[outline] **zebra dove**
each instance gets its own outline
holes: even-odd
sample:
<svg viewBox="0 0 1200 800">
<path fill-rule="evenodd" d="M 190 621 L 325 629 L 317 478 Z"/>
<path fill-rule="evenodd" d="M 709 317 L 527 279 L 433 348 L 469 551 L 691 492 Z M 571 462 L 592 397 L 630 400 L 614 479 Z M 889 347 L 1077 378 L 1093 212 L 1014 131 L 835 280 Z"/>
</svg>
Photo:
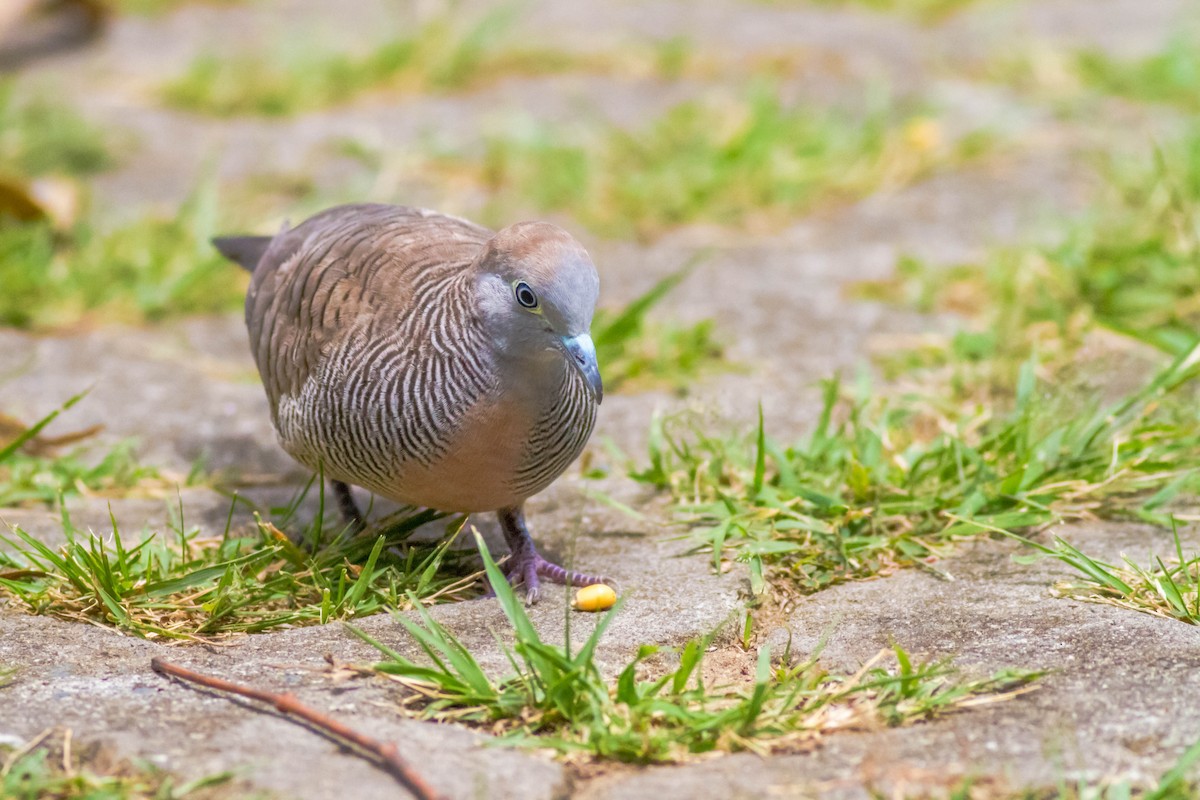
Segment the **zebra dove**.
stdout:
<svg viewBox="0 0 1200 800">
<path fill-rule="evenodd" d="M 581 452 L 593 428 L 603 389 L 589 329 L 600 283 L 587 251 L 564 230 L 544 222 L 521 222 L 495 232 L 462 219 L 410 207 L 362 204 L 334 207 L 276 235 L 214 238 L 220 252 L 253 273 L 244 308 L 249 337 L 282 447 L 301 464 L 330 478 L 344 515 L 362 524 L 348 485 L 353 484 L 400 503 L 452 512 L 496 511 L 512 556 L 505 567 L 510 583 L 524 586 L 528 602 L 536 602 L 541 578 L 582 587 L 604 579 L 570 571 L 541 557 L 530 537 L 523 513 L 523 502 L 552 483 Z"/>
</svg>

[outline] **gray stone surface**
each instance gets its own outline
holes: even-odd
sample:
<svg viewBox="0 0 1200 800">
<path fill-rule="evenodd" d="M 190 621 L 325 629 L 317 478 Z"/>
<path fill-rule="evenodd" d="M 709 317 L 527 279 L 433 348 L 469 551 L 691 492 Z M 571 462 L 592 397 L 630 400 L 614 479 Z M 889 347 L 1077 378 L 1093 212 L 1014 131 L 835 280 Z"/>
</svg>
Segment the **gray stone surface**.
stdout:
<svg viewBox="0 0 1200 800">
<path fill-rule="evenodd" d="M 1002 787 L 1046 787 L 1077 778 L 1150 780 L 1200 735 L 1200 645 L 1195 628 L 1130 611 L 1052 598 L 1047 589 L 1064 572 L 1052 562 L 1017 565 L 1009 542 L 980 542 L 938 565 L 953 581 L 916 571 L 831 589 L 801 601 L 764 641 L 808 651 L 827 633 L 826 663 L 851 670 L 890 642 L 982 672 L 1008 665 L 1052 670 L 1037 692 L 916 727 L 837 733 L 811 752 L 774 756 L 731 755 L 681 766 L 577 772 L 544 754 L 490 747 L 479 733 L 405 720 L 394 711 L 394 692 L 381 680 L 336 681 L 324 670 L 326 653 L 347 661 L 371 660 L 372 652 L 337 624 L 244 637 L 220 646 L 168 647 L 93 627 L 34 617 L 0 602 L 0 663 L 19 666 L 18 682 L 0 691 L 0 736 L 30 737 L 55 724 L 190 777 L 240 767 L 250 785 L 294 798 L 398 796 L 390 779 L 331 743 L 284 720 L 159 678 L 148 670 L 155 654 L 227 678 L 288 692 L 400 747 L 440 789 L 459 797 L 714 798 L 936 794 L 971 774 Z M 932 100 L 948 130 L 994 129 L 1003 137 L 998 153 L 846 206 L 820 208 L 781 231 L 750 234 L 705 226 L 680 229 L 647 246 L 585 238 L 602 272 L 602 303 L 617 306 L 700 253 L 707 254 L 693 276 L 663 304 L 664 316 L 714 319 L 744 371 L 708 377 L 683 400 L 662 392 L 607 396 L 592 455 L 604 464 L 603 438 L 640 457 L 651 413 L 690 404 L 717 419 L 747 422 L 761 399 L 769 427 L 781 439 L 805 430 L 817 409 L 814 382 L 838 371 L 852 376 L 882 340 L 950 327 L 955 322 L 846 299 L 847 282 L 887 277 L 901 253 L 948 264 L 978 257 L 995 244 L 1055 236 L 1056 221 L 1083 208 L 1096 187 L 1085 149 L 1099 139 L 1133 144 L 1164 122 L 1160 115 L 1116 108 L 1112 126 L 1066 119 L 1003 88 L 970 79 L 985 59 L 1027 42 L 1098 46 L 1120 53 L 1147 52 L 1187 15 L 1183 0 L 1075 0 L 988 2 L 939 26 L 920 26 L 895 16 L 797 3 L 717 2 L 578 3 L 546 0 L 523 7 L 524 35 L 583 49 L 686 34 L 702 48 L 744 61 L 765 50 L 788 48 L 805 56 L 787 91 L 815 102 L 858 108 L 868 87 L 885 81 L 899 98 Z M 517 113 L 564 121 L 588 115 L 630 125 L 681 99 L 729 90 L 729 80 L 667 82 L 588 76 L 506 80 L 474 93 L 432 97 L 372 97 L 292 120 L 212 120 L 162 110 L 153 103 L 155 81 L 184 68 L 195 53 L 307 40 L 354 49 L 392 35 L 413 13 L 371 0 L 336 5 L 312 0 L 263 0 L 238 6 L 194 4 L 162 17 L 121 19 L 92 47 L 36 62 L 17 78 L 24 92 L 53 87 L 98 122 L 126 131 L 133 145 L 119 168 L 94 182 L 93 200 L 112 221 L 178 205 L 210 163 L 229 187 L 254 175 L 307 174 L 325 194 L 424 203 L 470 214 L 481 198 L 414 175 L 407 157 L 426 135 L 469 148 L 489 124 Z M 105 424 L 104 441 L 136 437 L 143 460 L 179 477 L 197 462 L 253 483 L 245 493 L 265 505 L 289 496 L 307 477 L 277 448 L 237 314 L 138 328 L 105 327 L 41 337 L 0 329 L 0 410 L 32 420 L 87 387 L 90 394 L 54 430 Z M 714 629 L 741 610 L 747 580 L 740 570 L 715 577 L 705 556 L 687 555 L 659 500 L 625 479 L 614 475 L 592 485 L 645 513 L 635 521 L 589 498 L 576 469 L 530 505 L 535 537 L 550 554 L 616 577 L 629 598 L 598 653 L 605 670 L 616 671 L 643 642 L 674 645 Z M 190 525 L 221 531 L 230 501 L 207 488 L 111 501 L 123 531 L 161 530 L 180 500 Z M 475 600 L 432 610 L 498 675 L 507 626 L 494 601 Z M 1134 525 L 1068 527 L 1062 534 L 1098 554 L 1167 552 L 1162 533 Z M 562 596 L 552 591 L 532 616 L 546 638 L 586 634 L 597 618 L 568 613 Z M 339 136 L 381 148 L 395 175 L 380 182 L 329 154 Z M 57 543 L 62 525 L 44 508 L 0 509 L 0 520 Z M 380 615 L 360 622 L 367 631 L 408 654 L 416 650 L 394 619 Z M 107 531 L 108 500 L 71 500 L 77 526 Z M 474 521 L 499 551 L 496 526 L 483 517 Z M 269 230 L 278 220 L 261 218 L 245 225 Z"/>
<path fill-rule="evenodd" d="M 838 586 L 799 601 L 787 622 L 766 638 L 778 651 L 788 644 L 806 654 L 825 636 L 824 662 L 851 670 L 894 642 L 930 658 L 953 657 L 962 668 L 986 672 L 1012 666 L 1050 671 L 1038 690 L 1013 700 L 914 727 L 834 734 L 815 752 L 765 759 L 744 755 L 687 766 L 598 780 L 579 796 L 589 798 L 650 798 L 675 791 L 695 798 L 797 796 L 868 797 L 870 789 L 884 796 L 943 793 L 967 776 L 987 776 L 1012 790 L 1105 781 L 1154 782 L 1200 735 L 1200 726 L 1191 712 L 1200 704 L 1200 630 L 1174 621 L 1107 606 L 1053 598 L 1047 588 L 1073 574 L 1052 559 L 1022 566 L 1011 561 L 1017 545 L 1007 542 L 979 542 L 937 565 L 952 581 L 921 571 L 908 571 L 886 579 Z M 1072 526 L 1059 532 L 1093 556 L 1116 561 L 1123 551 L 1145 564 L 1154 553 L 1166 559 L 1174 549 L 1164 532 L 1134 525 Z"/>
</svg>

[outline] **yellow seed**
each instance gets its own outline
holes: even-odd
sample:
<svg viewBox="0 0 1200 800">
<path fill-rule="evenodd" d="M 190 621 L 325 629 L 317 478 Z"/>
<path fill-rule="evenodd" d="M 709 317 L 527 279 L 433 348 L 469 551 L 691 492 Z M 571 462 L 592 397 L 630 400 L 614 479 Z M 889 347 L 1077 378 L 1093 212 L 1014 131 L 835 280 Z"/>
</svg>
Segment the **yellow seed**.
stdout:
<svg viewBox="0 0 1200 800">
<path fill-rule="evenodd" d="M 904 127 L 904 136 L 907 143 L 911 148 L 920 152 L 928 152 L 937 149 L 941 144 L 943 139 L 942 128 L 936 120 L 921 117 L 912 120 Z"/>
<path fill-rule="evenodd" d="M 590 612 L 601 611 L 611 608 L 616 603 L 616 593 L 612 588 L 604 584 L 595 584 L 579 589 L 572 605 L 577 610 Z"/>
</svg>

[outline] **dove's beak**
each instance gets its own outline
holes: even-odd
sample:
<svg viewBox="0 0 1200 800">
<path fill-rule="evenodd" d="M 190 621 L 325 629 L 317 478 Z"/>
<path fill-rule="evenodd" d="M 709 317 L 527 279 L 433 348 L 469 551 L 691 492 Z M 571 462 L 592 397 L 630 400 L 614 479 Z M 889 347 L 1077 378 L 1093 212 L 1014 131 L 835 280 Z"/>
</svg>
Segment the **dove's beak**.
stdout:
<svg viewBox="0 0 1200 800">
<path fill-rule="evenodd" d="M 570 362 L 584 378 L 592 390 L 597 403 L 601 403 L 603 396 L 603 389 L 602 380 L 599 372 L 594 342 L 588 332 L 572 337 L 563 337 L 562 341 L 565 354 Z"/>
</svg>

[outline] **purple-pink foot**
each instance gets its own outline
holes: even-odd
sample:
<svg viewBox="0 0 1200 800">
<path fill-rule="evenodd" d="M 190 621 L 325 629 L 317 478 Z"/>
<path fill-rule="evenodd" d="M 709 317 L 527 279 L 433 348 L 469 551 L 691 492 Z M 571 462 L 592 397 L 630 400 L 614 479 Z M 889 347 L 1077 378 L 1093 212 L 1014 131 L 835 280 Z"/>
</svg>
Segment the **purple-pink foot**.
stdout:
<svg viewBox="0 0 1200 800">
<path fill-rule="evenodd" d="M 566 569 L 561 566 L 548 561 L 534 550 L 522 559 L 510 559 L 511 568 L 506 574 L 512 587 L 524 586 L 527 604 L 532 605 L 541 598 L 541 578 L 550 582 L 579 588 L 599 583 L 611 583 L 604 576 L 597 576 Z"/>
<path fill-rule="evenodd" d="M 522 509 L 518 507 L 499 511 L 498 515 L 511 555 L 502 568 L 512 587 L 524 586 L 527 604 L 531 605 L 537 602 L 541 594 L 541 579 L 558 584 L 582 587 L 599 583 L 612 583 L 608 578 L 567 569 L 549 561 L 539 554 L 526 528 Z"/>
</svg>

